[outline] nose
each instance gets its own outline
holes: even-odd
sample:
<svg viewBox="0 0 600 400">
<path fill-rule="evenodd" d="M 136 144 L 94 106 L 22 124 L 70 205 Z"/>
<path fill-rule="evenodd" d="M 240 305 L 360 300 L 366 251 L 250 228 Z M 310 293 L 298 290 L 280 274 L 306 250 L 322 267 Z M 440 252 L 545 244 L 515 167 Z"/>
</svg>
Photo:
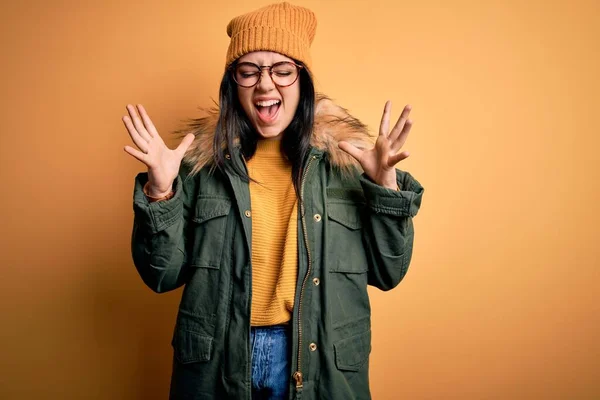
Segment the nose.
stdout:
<svg viewBox="0 0 600 400">
<path fill-rule="evenodd" d="M 261 68 L 261 73 L 257 87 L 261 90 L 267 92 L 275 88 L 275 84 L 270 75 L 268 67 L 265 67 Z"/>
</svg>

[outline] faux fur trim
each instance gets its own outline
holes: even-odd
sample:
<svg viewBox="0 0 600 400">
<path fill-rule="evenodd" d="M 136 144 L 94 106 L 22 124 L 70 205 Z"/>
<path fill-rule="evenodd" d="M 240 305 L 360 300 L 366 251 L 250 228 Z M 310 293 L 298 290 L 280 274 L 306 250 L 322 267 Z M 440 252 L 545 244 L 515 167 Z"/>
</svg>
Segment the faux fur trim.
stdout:
<svg viewBox="0 0 600 400">
<path fill-rule="evenodd" d="M 361 170 L 359 163 L 351 156 L 338 147 L 339 141 L 346 141 L 362 149 L 372 147 L 373 143 L 367 127 L 357 119 L 349 114 L 347 110 L 337 105 L 329 98 L 319 92 L 316 96 L 315 111 L 315 121 L 311 142 L 312 146 L 327 153 L 331 164 L 345 172 L 349 172 L 354 169 Z M 177 132 L 183 136 L 188 133 L 192 133 L 196 136 L 185 155 L 183 161 L 192 167 L 192 173 L 197 173 L 202 167 L 213 165 L 213 140 L 219 116 L 219 110 L 216 106 L 204 111 L 208 115 L 191 121 L 188 128 Z"/>
</svg>

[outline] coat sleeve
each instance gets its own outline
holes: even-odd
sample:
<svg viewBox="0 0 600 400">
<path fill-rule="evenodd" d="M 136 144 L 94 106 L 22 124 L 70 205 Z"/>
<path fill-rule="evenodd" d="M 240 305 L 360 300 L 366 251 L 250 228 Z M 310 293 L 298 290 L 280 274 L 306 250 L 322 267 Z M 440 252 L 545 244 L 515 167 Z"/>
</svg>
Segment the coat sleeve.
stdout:
<svg viewBox="0 0 600 400">
<path fill-rule="evenodd" d="M 177 288 L 185 283 L 190 268 L 187 264 L 187 258 L 188 222 L 192 215 L 194 194 L 193 179 L 187 177 L 187 173 L 182 169 L 174 182 L 174 197 L 169 200 L 149 203 L 142 190 L 148 179 L 147 173 L 139 173 L 135 179 L 133 207 L 134 211 L 134 220 L 131 244 L 132 257 L 136 268 L 144 283 L 154 291 L 158 293 L 166 292 Z"/>
<path fill-rule="evenodd" d="M 375 184 L 364 174 L 359 178 L 367 201 L 366 212 L 363 218 L 363 237 L 366 251 L 369 262 L 368 283 L 383 290 L 389 290 L 395 287 L 405 276 L 411 260 L 414 237 L 414 230 L 412 218 L 417 214 L 420 206 L 424 189 L 409 173 L 397 169 L 397 183 L 400 190 L 396 191 Z"/>
</svg>

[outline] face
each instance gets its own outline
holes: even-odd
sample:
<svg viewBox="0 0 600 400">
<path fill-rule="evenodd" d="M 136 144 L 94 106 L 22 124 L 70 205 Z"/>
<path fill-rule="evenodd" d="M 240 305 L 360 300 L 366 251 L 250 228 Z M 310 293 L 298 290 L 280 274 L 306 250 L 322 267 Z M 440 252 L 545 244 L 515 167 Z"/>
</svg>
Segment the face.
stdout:
<svg viewBox="0 0 600 400">
<path fill-rule="evenodd" d="M 281 139 L 282 134 L 291 122 L 298 107 L 300 96 L 300 77 L 290 86 L 283 87 L 275 85 L 268 72 L 268 68 L 264 68 L 259 83 L 252 87 L 246 88 L 238 85 L 238 96 L 241 104 L 250 121 L 260 136 L 264 139 Z M 247 54 L 239 58 L 238 63 L 249 62 L 261 66 L 270 66 L 276 63 L 284 61 L 293 62 L 293 60 L 281 54 L 267 51 L 260 51 Z"/>
</svg>

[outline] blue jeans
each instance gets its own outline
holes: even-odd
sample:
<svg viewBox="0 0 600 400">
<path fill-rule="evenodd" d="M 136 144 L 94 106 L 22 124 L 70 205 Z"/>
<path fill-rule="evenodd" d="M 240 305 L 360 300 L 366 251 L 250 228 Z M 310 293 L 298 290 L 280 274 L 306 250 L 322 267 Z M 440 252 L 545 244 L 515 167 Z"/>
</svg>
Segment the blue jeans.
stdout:
<svg viewBox="0 0 600 400">
<path fill-rule="evenodd" d="M 291 374 L 290 357 L 291 359 L 291 336 L 290 327 L 284 326 L 273 326 L 269 327 L 251 327 L 251 334 L 252 364 L 252 400 L 279 400 L 288 398 L 289 382 Z"/>
</svg>

